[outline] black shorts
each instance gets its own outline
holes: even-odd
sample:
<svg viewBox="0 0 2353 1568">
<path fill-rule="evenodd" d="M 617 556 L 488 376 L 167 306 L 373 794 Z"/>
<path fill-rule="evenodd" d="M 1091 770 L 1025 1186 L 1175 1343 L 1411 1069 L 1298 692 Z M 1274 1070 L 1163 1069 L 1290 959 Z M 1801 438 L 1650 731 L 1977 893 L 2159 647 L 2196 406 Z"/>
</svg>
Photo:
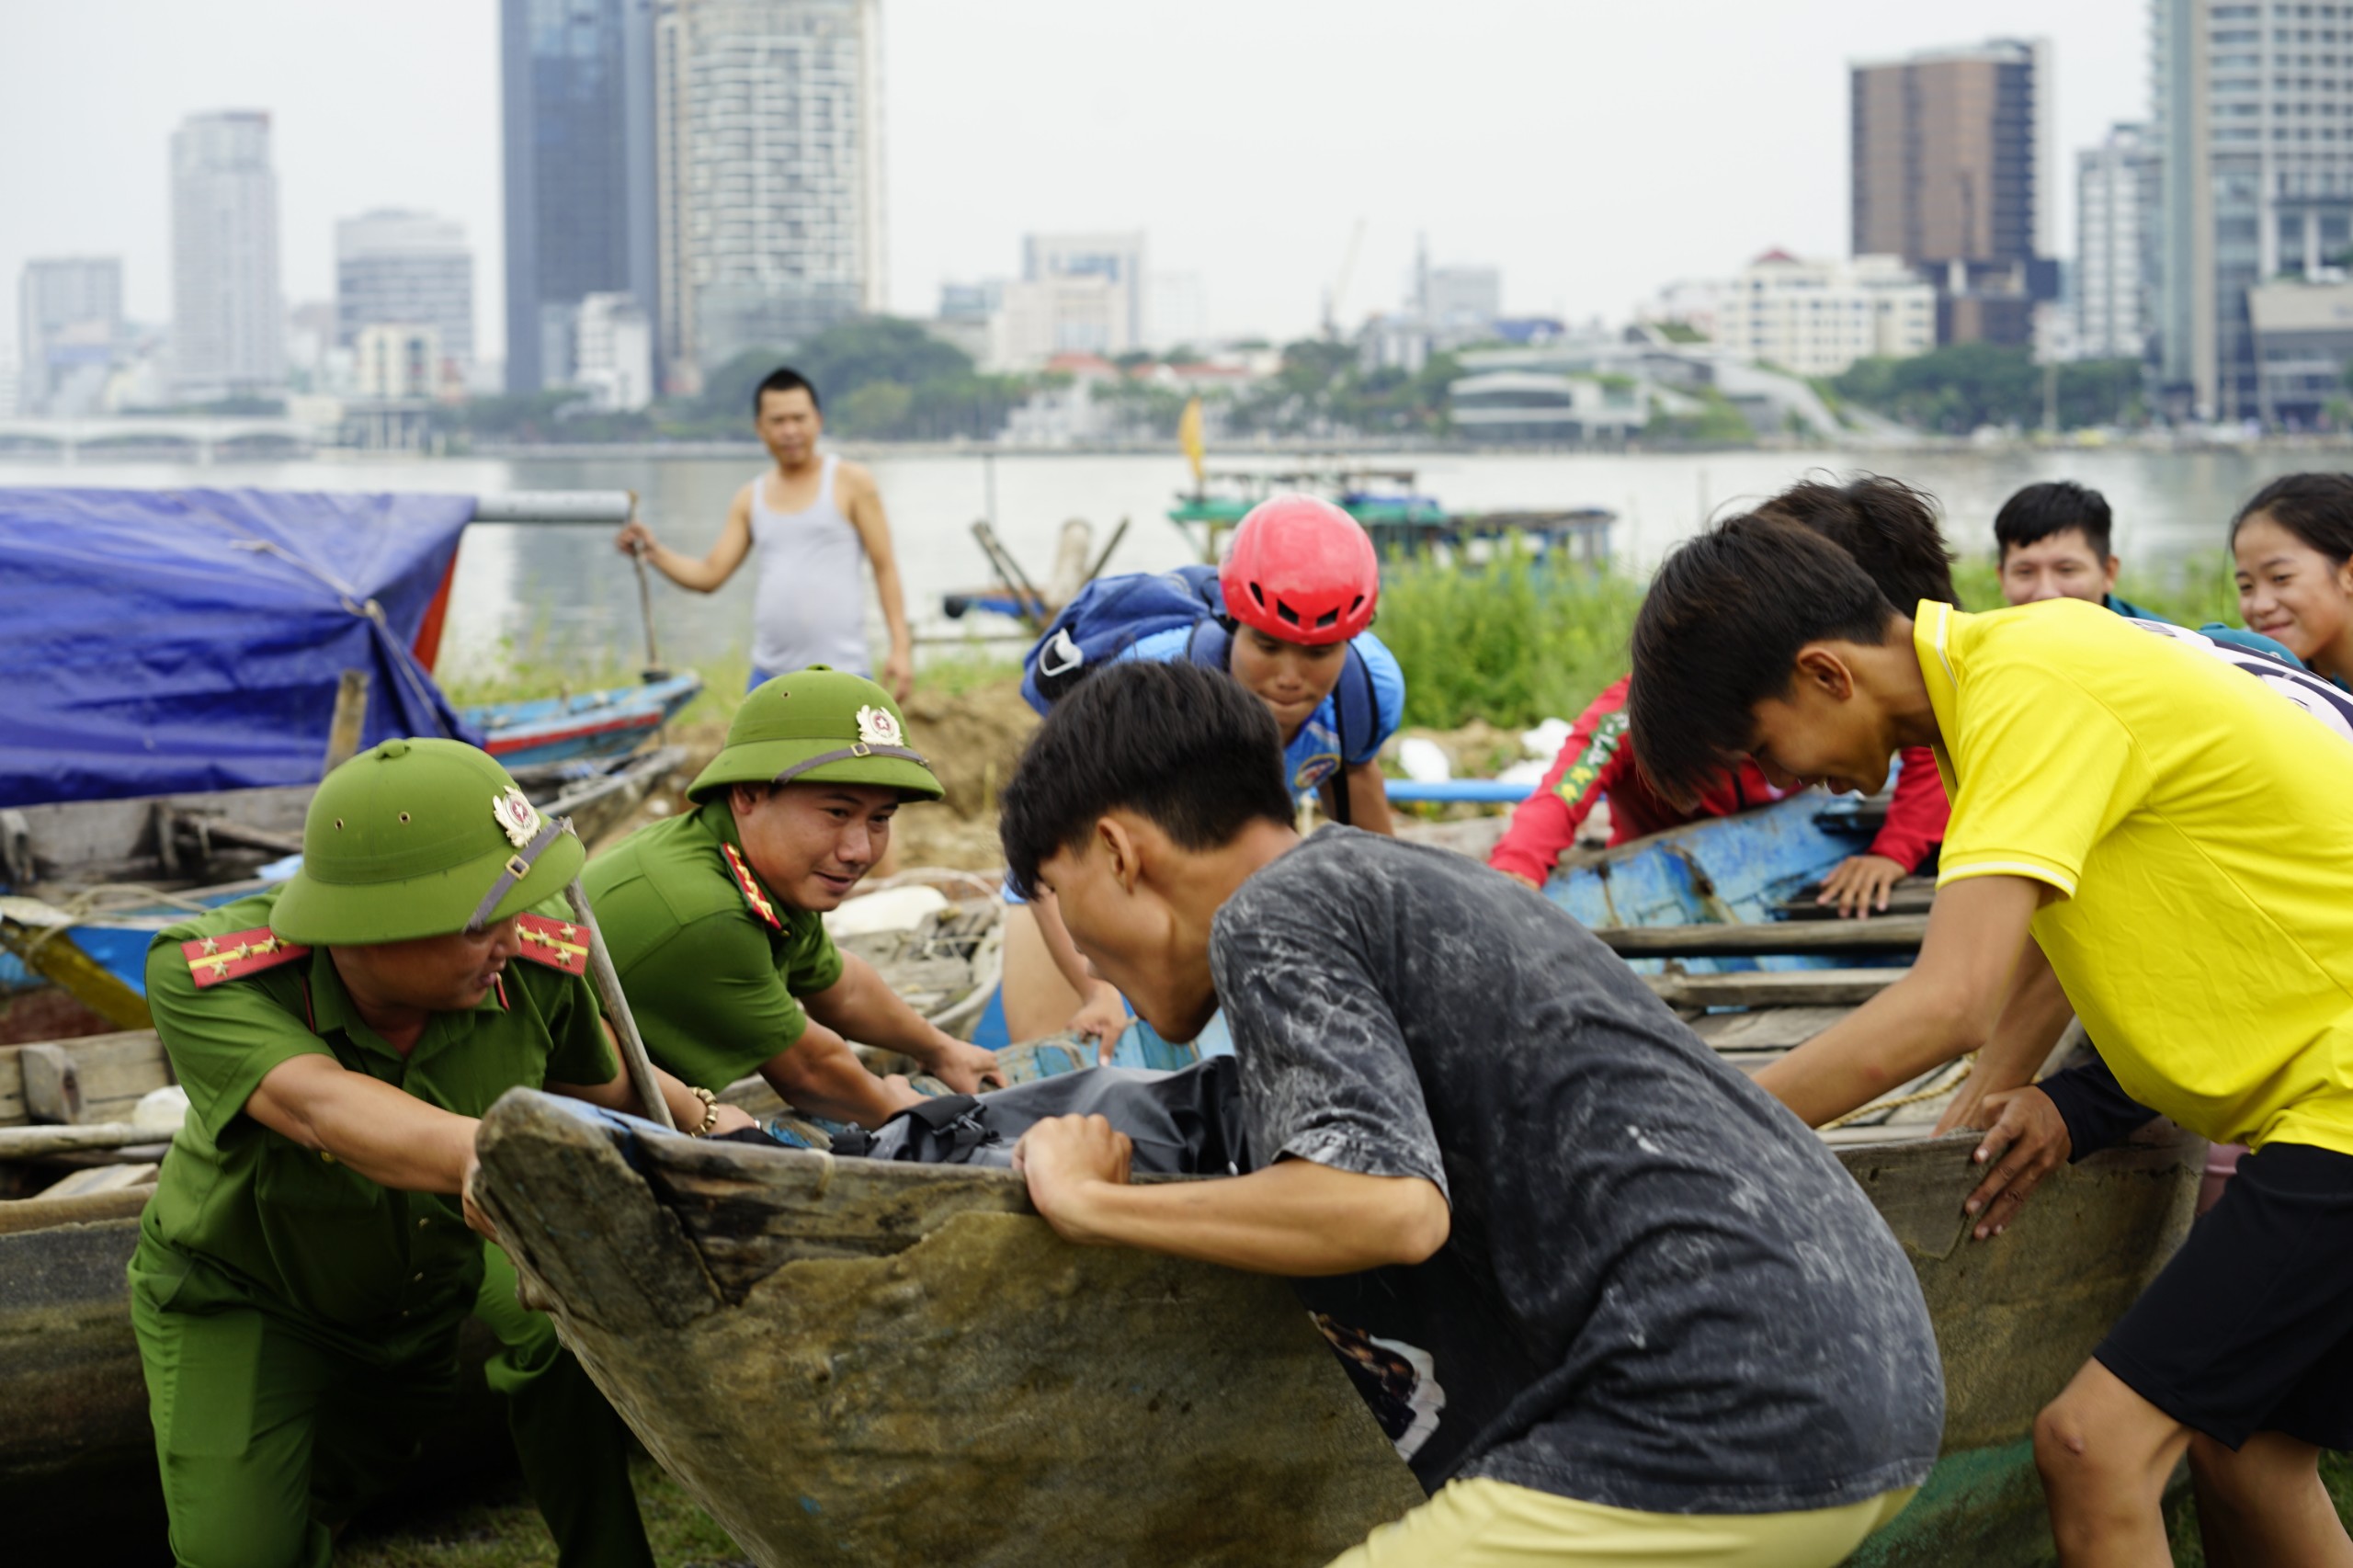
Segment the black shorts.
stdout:
<svg viewBox="0 0 2353 1568">
<path fill-rule="evenodd" d="M 2095 1350 L 2095 1358 L 2138 1393 L 2176 1419 L 2234 1449 L 2258 1430 L 2277 1431 L 2325 1449 L 2353 1449 L 2353 1157 L 2304 1144 L 2275 1143 L 2245 1156 L 2216 1207 L 2196 1223 L 2181 1249 Z"/>
</svg>

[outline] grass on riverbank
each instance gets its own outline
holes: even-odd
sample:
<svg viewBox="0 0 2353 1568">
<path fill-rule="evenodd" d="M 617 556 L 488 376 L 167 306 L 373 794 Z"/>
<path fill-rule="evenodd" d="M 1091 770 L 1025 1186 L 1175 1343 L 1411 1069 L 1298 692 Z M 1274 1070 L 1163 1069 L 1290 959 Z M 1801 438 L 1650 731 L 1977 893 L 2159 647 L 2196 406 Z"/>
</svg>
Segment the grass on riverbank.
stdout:
<svg viewBox="0 0 2353 1568">
<path fill-rule="evenodd" d="M 1392 570 L 1384 581 L 1376 632 L 1396 655 L 1407 679 L 1406 724 L 1449 730 L 1480 719 L 1507 730 L 1529 727 L 1551 715 L 1573 719 L 1593 697 L 1630 668 L 1629 642 L 1644 586 L 1619 574 L 1552 574 L 1523 555 L 1508 554 L 1483 569 L 1419 564 Z M 2233 579 L 2215 562 L 2188 562 L 2177 574 L 2126 574 L 2118 586 L 2123 597 L 2164 617 L 2192 627 L 2211 621 L 2239 623 Z M 1968 560 L 1955 565 L 1955 586 L 1966 609 L 2002 608 L 1997 571 L 1989 560 Z"/>
<path fill-rule="evenodd" d="M 1485 567 L 1418 563 L 1392 568 L 1385 577 L 1376 630 L 1405 671 L 1407 725 L 1452 730 L 1478 719 L 1509 731 L 1529 727 L 1550 716 L 1574 718 L 1596 694 L 1628 670 L 1630 631 L 1645 585 L 1620 574 L 1553 573 L 1525 554 L 1507 552 Z M 608 651 L 591 658 L 552 653 L 544 629 L 523 640 L 507 640 L 494 658 L 472 670 L 445 666 L 438 674 L 445 692 L 460 707 L 635 684 L 641 674 L 635 664 Z M 2238 621 L 2234 586 L 2218 562 L 2191 562 L 2171 574 L 2130 574 L 2118 585 L 2124 597 L 2184 625 Z M 1007 644 L 978 644 L 932 653 L 918 665 L 917 689 L 953 698 L 1020 676 L 1018 657 Z M 707 687 L 679 722 L 727 722 L 741 703 L 750 663 L 741 650 L 697 663 Z M 1955 565 L 1955 585 L 1966 609 L 2000 608 L 1999 579 L 1992 562 L 1974 558 Z"/>
</svg>

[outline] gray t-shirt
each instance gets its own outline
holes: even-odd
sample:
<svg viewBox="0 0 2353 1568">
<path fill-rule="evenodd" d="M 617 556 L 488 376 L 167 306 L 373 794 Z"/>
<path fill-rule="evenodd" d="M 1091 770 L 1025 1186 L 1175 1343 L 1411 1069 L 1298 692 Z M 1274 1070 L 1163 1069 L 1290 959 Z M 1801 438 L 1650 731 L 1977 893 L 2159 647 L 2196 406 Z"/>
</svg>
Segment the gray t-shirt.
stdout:
<svg viewBox="0 0 2353 1568">
<path fill-rule="evenodd" d="M 1669 1513 L 1762 1513 L 1835 1507 L 1922 1481 L 1936 1458 L 1942 1426 L 1941 1368 L 1924 1301 L 1899 1244 L 1833 1155 L 1791 1113 L 1719 1060 L 1609 951 L 1565 913 L 1499 874 L 1449 853 L 1332 826 L 1253 876 L 1214 918 L 1211 972 L 1236 1045 L 1253 1153 L 1261 1164 L 1285 1154 L 1361 1174 L 1426 1177 L 1450 1200 L 1451 1239 L 1426 1264 L 1300 1284 L 1301 1293 L 1425 1487 L 1478 1475 L 1615 1507 Z"/>
</svg>

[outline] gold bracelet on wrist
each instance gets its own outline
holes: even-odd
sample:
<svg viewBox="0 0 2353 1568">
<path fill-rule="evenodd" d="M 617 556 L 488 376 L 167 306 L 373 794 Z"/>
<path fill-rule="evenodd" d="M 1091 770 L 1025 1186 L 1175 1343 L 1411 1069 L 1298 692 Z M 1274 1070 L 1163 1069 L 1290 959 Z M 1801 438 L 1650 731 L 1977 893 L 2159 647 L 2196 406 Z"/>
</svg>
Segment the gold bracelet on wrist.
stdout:
<svg viewBox="0 0 2353 1568">
<path fill-rule="evenodd" d="M 690 1137 L 704 1138 L 710 1134 L 717 1120 L 717 1096 L 706 1088 L 698 1085 L 690 1087 L 690 1093 L 703 1103 L 704 1115 L 700 1124 L 690 1131 Z"/>
</svg>

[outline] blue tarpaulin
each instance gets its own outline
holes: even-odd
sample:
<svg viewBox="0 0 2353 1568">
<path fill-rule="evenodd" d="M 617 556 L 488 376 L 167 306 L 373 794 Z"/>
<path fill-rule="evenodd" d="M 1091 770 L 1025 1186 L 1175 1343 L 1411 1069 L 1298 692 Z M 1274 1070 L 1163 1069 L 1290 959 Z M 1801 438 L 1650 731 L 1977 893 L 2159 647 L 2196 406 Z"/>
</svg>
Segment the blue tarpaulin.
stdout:
<svg viewBox="0 0 2353 1568">
<path fill-rule="evenodd" d="M 356 667 L 370 676 L 363 745 L 395 736 L 472 735 L 409 650 L 474 508 L 468 495 L 0 488 L 0 806 L 312 782 L 320 778 L 339 676 Z"/>
</svg>

